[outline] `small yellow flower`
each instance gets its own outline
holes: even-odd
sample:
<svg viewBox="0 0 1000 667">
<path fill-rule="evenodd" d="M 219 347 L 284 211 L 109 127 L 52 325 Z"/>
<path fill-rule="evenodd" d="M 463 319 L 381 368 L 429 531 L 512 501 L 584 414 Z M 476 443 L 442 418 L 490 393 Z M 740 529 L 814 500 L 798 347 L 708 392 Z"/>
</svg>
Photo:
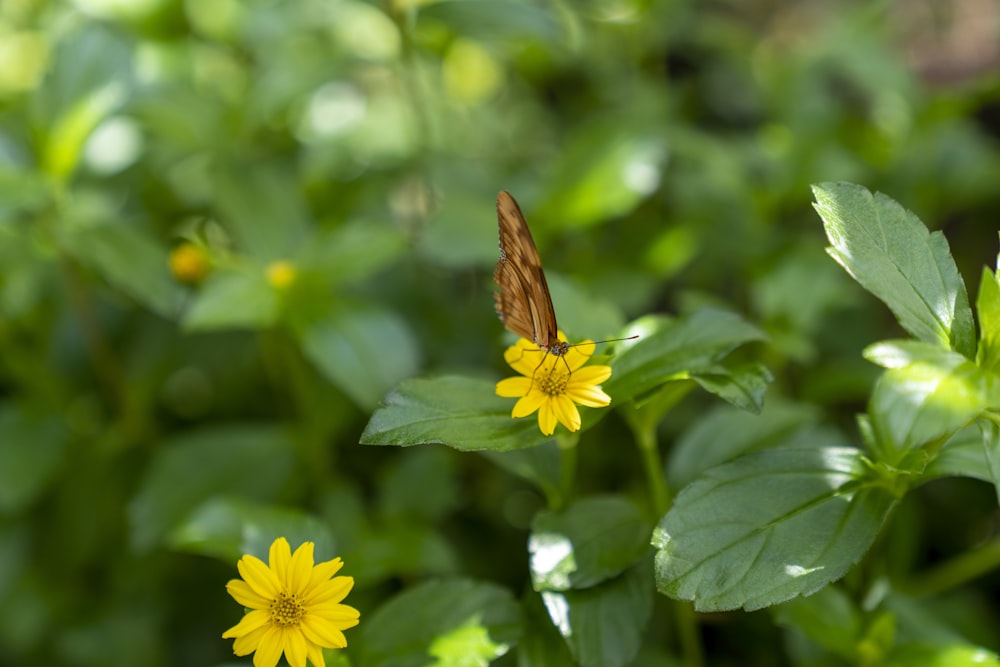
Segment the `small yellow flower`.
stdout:
<svg viewBox="0 0 1000 667">
<path fill-rule="evenodd" d="M 237 564 L 242 579 L 228 581 L 227 591 L 237 602 L 250 609 L 238 624 L 225 632 L 221 637 L 234 639 L 234 654 L 241 656 L 256 652 L 253 661 L 255 667 L 274 667 L 283 654 L 291 667 L 305 667 L 307 657 L 314 667 L 325 667 L 322 648 L 346 648 L 347 642 L 342 631 L 358 624 L 360 613 L 355 609 L 341 603 L 355 584 L 352 577 L 332 577 L 343 565 L 340 557 L 314 565 L 314 543 L 305 541 L 292 555 L 288 541 L 282 536 L 271 544 L 268 564 L 251 555 L 244 555 Z"/>
<path fill-rule="evenodd" d="M 296 277 L 296 270 L 293 264 L 288 261 L 282 260 L 273 262 L 269 264 L 266 270 L 267 278 L 270 285 L 277 290 L 283 290 L 289 287 L 294 281 Z"/>
<path fill-rule="evenodd" d="M 510 398 L 519 398 L 512 411 L 512 418 L 524 417 L 538 411 L 539 428 L 544 435 L 553 435 L 557 421 L 573 432 L 581 427 L 581 419 L 577 404 L 589 407 L 603 407 L 610 404 L 611 398 L 598 386 L 612 375 L 612 368 L 603 364 L 582 368 L 594 351 L 594 342 L 587 340 L 573 346 L 562 357 L 544 352 L 530 341 L 521 338 L 515 345 L 508 348 L 504 356 L 507 363 L 523 376 L 503 379 L 496 386 L 497 395 Z M 560 331 L 559 340 L 566 340 Z"/>
<path fill-rule="evenodd" d="M 198 284 L 205 278 L 211 268 L 209 256 L 204 248 L 191 242 L 184 242 L 172 250 L 169 257 L 169 264 L 172 274 L 181 282 L 192 284 Z"/>
</svg>

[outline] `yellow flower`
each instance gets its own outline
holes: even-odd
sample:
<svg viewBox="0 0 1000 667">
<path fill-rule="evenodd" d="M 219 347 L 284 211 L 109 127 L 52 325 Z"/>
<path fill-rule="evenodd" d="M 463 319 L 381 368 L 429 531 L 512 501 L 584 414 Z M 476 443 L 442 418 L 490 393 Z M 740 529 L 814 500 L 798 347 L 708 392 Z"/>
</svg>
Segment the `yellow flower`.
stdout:
<svg viewBox="0 0 1000 667">
<path fill-rule="evenodd" d="M 612 375 L 610 366 L 598 365 L 582 368 L 594 351 L 594 342 L 587 340 L 569 348 L 565 355 L 559 356 L 548 354 L 526 339 L 520 339 L 515 345 L 508 348 L 504 356 L 507 363 L 523 376 L 503 379 L 496 386 L 497 395 L 510 398 L 519 398 L 512 411 L 512 418 L 524 417 L 538 411 L 539 428 L 544 435 L 553 435 L 557 421 L 571 431 L 577 431 L 582 424 L 577 404 L 589 407 L 604 407 L 611 403 L 611 398 L 598 386 Z M 559 340 L 566 340 L 560 331 Z"/>
<path fill-rule="evenodd" d="M 234 639 L 234 653 L 241 656 L 257 651 L 253 660 L 255 667 L 275 667 L 282 654 L 292 667 L 305 667 L 307 657 L 314 667 L 325 667 L 322 648 L 344 648 L 348 644 L 342 631 L 358 624 L 360 613 L 355 609 L 341 603 L 355 584 L 352 577 L 332 577 L 343 565 L 340 557 L 314 565 L 314 543 L 305 541 L 292 555 L 288 541 L 282 536 L 271 544 L 268 565 L 252 555 L 244 555 L 236 565 L 242 578 L 228 581 L 227 591 L 239 603 L 250 609 L 238 624 L 225 632 L 221 637 Z"/>
<path fill-rule="evenodd" d="M 192 284 L 198 284 L 203 280 L 210 270 L 210 259 L 206 250 L 202 247 L 190 242 L 184 242 L 172 250 L 169 257 L 169 265 L 172 273 L 181 282 Z"/>
<path fill-rule="evenodd" d="M 267 279 L 272 287 L 278 290 L 283 290 L 288 288 L 294 281 L 296 277 L 296 270 L 293 263 L 283 260 L 270 263 L 266 269 Z"/>
</svg>

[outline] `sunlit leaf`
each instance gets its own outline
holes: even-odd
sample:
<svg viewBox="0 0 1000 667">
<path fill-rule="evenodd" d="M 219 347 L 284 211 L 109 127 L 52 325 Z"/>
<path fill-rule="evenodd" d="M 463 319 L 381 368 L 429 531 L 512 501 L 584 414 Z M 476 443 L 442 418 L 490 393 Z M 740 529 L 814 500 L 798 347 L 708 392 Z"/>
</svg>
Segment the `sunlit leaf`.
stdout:
<svg viewBox="0 0 1000 667">
<path fill-rule="evenodd" d="M 881 193 L 872 194 L 863 187 L 847 183 L 827 183 L 813 187 L 816 209 L 822 218 L 831 244 L 829 252 L 862 286 L 883 301 L 894 313 L 902 326 L 918 339 L 950 348 L 969 358 L 975 355 L 975 332 L 966 289 L 951 256 L 947 241 L 940 232 L 931 233 L 915 215 Z"/>
<path fill-rule="evenodd" d="M 648 551 L 648 539 L 651 527 L 635 505 L 622 498 L 614 496 L 598 496 L 576 501 L 560 512 L 541 511 L 534 519 L 528 546 L 531 557 L 530 563 L 533 585 L 536 590 L 562 591 L 589 587 L 616 576 L 639 560 Z"/>
<path fill-rule="evenodd" d="M 697 610 L 757 609 L 816 591 L 840 577 L 867 551 L 897 499 L 873 477 L 860 452 L 849 448 L 800 448 L 769 450 L 753 453 L 711 469 L 683 490 L 654 533 L 653 545 L 657 548 L 656 569 L 658 590 L 672 597 L 693 601 Z"/>
<path fill-rule="evenodd" d="M 478 627 L 495 644 L 513 644 L 521 634 L 521 612 L 516 601 L 507 590 L 494 584 L 466 579 L 452 579 L 422 583 L 398 595 L 367 615 L 361 627 L 361 651 L 364 665 L 388 667 L 395 665 L 425 665 L 430 663 L 430 648 L 436 641 L 458 630 L 468 632 L 471 627 Z"/>
<path fill-rule="evenodd" d="M 511 417 L 511 400 L 495 396 L 495 382 L 454 376 L 445 376 L 437 378 L 405 380 L 392 391 L 373 414 L 361 437 L 362 444 L 379 445 L 412 445 L 426 443 L 440 443 L 462 450 L 487 450 L 502 451 L 539 445 L 550 439 L 540 433 L 535 417 L 516 420 Z"/>
</svg>

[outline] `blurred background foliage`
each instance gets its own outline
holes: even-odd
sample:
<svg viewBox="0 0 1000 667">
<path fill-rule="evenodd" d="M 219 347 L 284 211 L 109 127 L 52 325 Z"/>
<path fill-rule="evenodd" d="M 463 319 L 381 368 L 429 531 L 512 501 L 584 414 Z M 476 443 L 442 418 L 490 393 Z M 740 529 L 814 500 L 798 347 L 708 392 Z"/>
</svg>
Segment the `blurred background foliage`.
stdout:
<svg viewBox="0 0 1000 667">
<path fill-rule="evenodd" d="M 992 1 L 591 0 L 583 2 L 385 0 L 3 0 L 0 17 L 0 664 L 199 666 L 231 660 L 231 644 L 218 637 L 241 613 L 223 589 L 241 552 L 263 553 L 275 534 L 316 541 L 318 558 L 342 555 L 358 587 L 347 601 L 367 615 L 395 592 L 437 573 L 456 573 L 491 580 L 520 595 L 527 584 L 525 530 L 543 500 L 536 488 L 487 458 L 440 448 L 369 448 L 357 443 L 370 411 L 401 378 L 448 371 L 499 379 L 507 336 L 493 314 L 490 275 L 497 256 L 494 198 L 499 188 L 513 191 L 525 210 L 546 263 L 561 325 L 574 338 L 612 336 L 632 317 L 715 303 L 736 309 L 766 329 L 772 341 L 754 352 L 776 376 L 768 401 L 794 400 L 824 425 L 823 439 L 849 442 L 877 370 L 859 357 L 866 343 L 900 334 L 890 315 L 825 256 L 822 225 L 810 208 L 809 183 L 846 179 L 889 194 L 946 234 L 973 295 L 981 265 L 995 263 L 1000 172 L 1000 8 Z M 985 483 L 941 481 L 915 493 L 900 512 L 898 563 L 916 568 L 981 541 L 995 528 L 995 497 Z M 619 491 L 646 503 L 634 451 L 622 423 L 611 418 L 582 441 L 579 493 Z M 720 664 L 773 664 L 778 631 L 755 615 L 719 615 L 706 630 Z M 665 442 L 697 442 L 718 400 L 692 394 L 661 425 Z M 640 660 L 672 653 L 660 611 L 653 614 Z"/>
</svg>

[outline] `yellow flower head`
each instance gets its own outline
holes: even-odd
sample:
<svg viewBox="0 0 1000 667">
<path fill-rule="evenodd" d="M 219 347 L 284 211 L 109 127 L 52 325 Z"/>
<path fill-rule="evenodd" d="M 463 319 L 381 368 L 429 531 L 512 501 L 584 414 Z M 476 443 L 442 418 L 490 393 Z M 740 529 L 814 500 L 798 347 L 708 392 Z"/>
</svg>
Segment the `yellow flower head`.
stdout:
<svg viewBox="0 0 1000 667">
<path fill-rule="evenodd" d="M 198 284 L 204 279 L 211 269 L 210 259 L 206 250 L 202 247 L 190 242 L 184 242 L 172 250 L 169 257 L 169 263 L 170 269 L 175 278 L 181 282 L 192 284 Z"/>
<path fill-rule="evenodd" d="M 288 288 L 296 279 L 296 270 L 294 266 L 291 262 L 284 260 L 279 260 L 269 264 L 266 270 L 267 280 L 272 287 L 278 290 L 283 290 Z"/>
<path fill-rule="evenodd" d="M 314 667 L 325 667 L 322 648 L 344 648 L 348 644 L 342 631 L 358 624 L 360 613 L 355 609 L 341 603 L 355 584 L 352 577 L 332 577 L 343 565 L 340 557 L 314 565 L 314 543 L 305 541 L 292 555 L 288 541 L 282 536 L 271 544 L 268 565 L 252 555 L 244 555 L 236 565 L 242 578 L 228 581 L 227 591 L 237 602 L 250 609 L 238 624 L 225 632 L 221 637 L 234 639 L 234 654 L 242 656 L 256 651 L 253 661 L 255 667 L 275 667 L 283 652 L 291 667 L 305 667 L 307 657 Z"/>
<path fill-rule="evenodd" d="M 557 421 L 573 432 L 581 427 L 581 419 L 577 404 L 589 407 L 603 407 L 610 404 L 611 398 L 598 386 L 612 375 L 611 367 L 604 365 L 583 367 L 595 350 L 594 342 L 587 340 L 569 348 L 565 355 L 559 356 L 548 354 L 526 339 L 522 339 L 506 350 L 505 361 L 522 376 L 503 379 L 496 386 L 497 395 L 510 398 L 519 398 L 512 411 L 512 418 L 524 417 L 538 411 L 539 428 L 544 435 L 553 435 Z M 560 331 L 559 340 L 566 340 Z"/>
</svg>

